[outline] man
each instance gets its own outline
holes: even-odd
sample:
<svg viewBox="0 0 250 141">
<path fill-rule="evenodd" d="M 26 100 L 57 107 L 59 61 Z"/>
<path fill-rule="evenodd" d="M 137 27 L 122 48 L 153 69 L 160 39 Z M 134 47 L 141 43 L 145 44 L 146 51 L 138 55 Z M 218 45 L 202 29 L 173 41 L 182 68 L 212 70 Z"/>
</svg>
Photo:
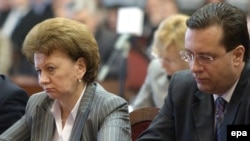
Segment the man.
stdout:
<svg viewBox="0 0 250 141">
<path fill-rule="evenodd" d="M 182 58 L 189 63 L 190 70 L 180 72 L 172 76 L 169 88 L 168 96 L 165 101 L 164 105 L 157 116 L 146 131 L 142 133 L 137 141 L 147 141 L 151 140 L 158 141 L 162 140 L 167 141 L 227 141 L 227 125 L 240 125 L 250 124 L 250 97 L 249 93 L 250 89 L 250 65 L 248 61 L 249 57 L 249 36 L 247 28 L 246 16 L 243 11 L 235 7 L 225 3 L 211 3 L 198 10 L 187 21 L 188 28 L 185 37 L 185 51 L 181 52 Z M 222 101 L 222 97 L 226 103 L 223 111 L 221 111 L 214 105 L 218 98 Z"/>
<path fill-rule="evenodd" d="M 29 97 L 27 93 L 25 91 L 9 80 L 9 70 L 11 65 L 13 61 L 11 57 L 12 46 L 8 38 L 4 37 L 0 31 L 0 134 L 3 132 L 7 129 L 24 115 L 25 111 L 25 107 Z"/>
<path fill-rule="evenodd" d="M 25 111 L 25 107 L 29 97 L 28 96 L 28 95 L 24 90 L 20 88 L 9 80 L 5 75 L 0 74 L 0 90 L 1 88 L 0 97 L 0 134 L 2 133 L 18 120 L 24 115 Z"/>
</svg>

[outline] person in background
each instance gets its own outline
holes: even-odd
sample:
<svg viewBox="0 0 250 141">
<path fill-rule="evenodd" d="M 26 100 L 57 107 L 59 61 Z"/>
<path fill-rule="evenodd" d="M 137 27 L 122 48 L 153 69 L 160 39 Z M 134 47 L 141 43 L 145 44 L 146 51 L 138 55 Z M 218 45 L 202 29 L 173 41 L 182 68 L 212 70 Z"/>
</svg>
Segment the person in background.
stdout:
<svg viewBox="0 0 250 141">
<path fill-rule="evenodd" d="M 156 58 L 151 61 L 148 67 L 148 70 L 146 78 L 139 92 L 136 97 L 132 103 L 133 110 L 134 109 L 151 106 L 161 108 L 164 102 L 164 98 L 165 98 L 167 94 L 170 77 L 177 71 L 185 69 L 188 69 L 188 63 L 182 60 L 179 54 L 180 51 L 184 50 L 184 40 L 185 34 L 187 27 L 185 23 L 189 16 L 182 14 L 175 14 L 165 19 L 159 26 L 154 35 L 153 45 L 152 49 L 152 53 L 157 56 Z"/>
<path fill-rule="evenodd" d="M 9 8 L 7 16 L 3 22 L 2 26 L 0 27 L 1 29 L 2 34 L 8 38 L 11 42 L 13 47 L 12 55 L 13 61 L 14 59 L 15 63 L 12 63 L 12 65 L 10 69 L 10 77 L 12 81 L 19 85 L 32 85 L 36 84 L 37 80 L 37 74 L 34 69 L 32 65 L 28 62 L 21 52 L 21 47 L 24 39 L 27 33 L 33 26 L 41 21 L 43 21 L 46 17 L 39 15 L 35 13 L 31 6 L 31 0 L 9 0 L 8 2 Z"/>
<path fill-rule="evenodd" d="M 156 30 L 162 21 L 168 17 L 176 14 L 179 13 L 178 5 L 176 1 L 174 0 L 146 0 L 145 8 L 146 16 L 146 21 L 145 25 L 148 22 L 150 26 L 146 26 L 147 28 L 151 27 L 151 29 L 146 29 L 150 31 L 148 39 L 148 43 L 147 52 L 150 59 L 152 57 L 150 53 L 151 53 L 152 46 L 154 35 L 155 30 Z"/>
<path fill-rule="evenodd" d="M 0 90 L 1 88 L 0 97 L 0 134 L 4 132 L 6 130 L 11 126 L 23 116 L 25 112 L 25 107 L 29 98 L 28 94 L 22 89 L 11 81 L 6 75 L 2 74 L 0 74 Z"/>
<path fill-rule="evenodd" d="M 0 73 L 5 75 L 8 76 L 9 76 L 11 66 L 13 61 L 12 58 L 12 52 L 13 48 L 11 47 L 13 47 L 11 41 L 7 37 L 3 35 L 1 31 L 0 32 Z"/>
<path fill-rule="evenodd" d="M 89 27 L 90 30 L 94 35 L 98 45 L 101 59 L 100 67 L 101 69 L 103 65 L 107 63 L 109 58 L 112 54 L 112 51 L 115 50 L 115 43 L 117 39 L 118 35 L 115 31 L 113 31 L 106 25 L 105 24 L 105 20 L 106 22 L 108 17 L 107 15 L 107 11 L 102 7 L 98 7 L 97 3 L 95 1 L 83 0 L 73 0 L 72 3 L 72 14 L 70 18 L 77 21 L 81 22 Z M 113 63 L 110 67 L 110 71 L 105 79 L 109 79 L 113 78 L 114 79 L 118 79 L 119 75 L 119 67 L 121 58 L 118 57 L 117 56 L 116 59 L 118 63 Z"/>
<path fill-rule="evenodd" d="M 27 93 L 22 89 L 11 81 L 8 77 L 9 67 L 10 69 L 11 63 L 11 44 L 7 37 L 6 39 L 0 32 L 0 90 L 1 88 L 0 97 L 0 134 L 2 133 L 12 125 L 24 115 L 25 111 L 25 107 L 29 97 Z"/>
<path fill-rule="evenodd" d="M 25 38 L 22 50 L 27 59 L 33 63 L 38 74 L 39 84 L 43 87 L 44 91 L 32 95 L 27 105 L 25 115 L 19 121 L 6 131 L 0 135 L 0 140 L 25 141 L 23 140 L 42 141 L 57 141 L 62 140 L 69 141 L 126 141 L 130 140 L 131 136 L 128 108 L 127 102 L 122 98 L 114 94 L 107 92 L 102 86 L 95 82 L 98 71 L 100 60 L 97 43 L 87 26 L 81 23 L 65 18 L 51 18 L 38 24 L 31 29 Z"/>
<path fill-rule="evenodd" d="M 182 59 L 189 63 L 190 70 L 182 71 L 172 76 L 169 87 L 168 95 L 163 106 L 148 128 L 138 137 L 137 141 L 146 141 L 150 140 L 159 141 L 167 140 L 176 141 L 227 141 L 227 130 L 231 132 L 227 125 L 250 125 L 250 94 L 249 96 L 250 86 L 249 39 L 249 35 L 247 27 L 246 15 L 241 9 L 226 3 L 210 3 L 199 9 L 188 19 L 187 24 L 188 28 L 185 35 L 185 51 L 181 52 Z"/>
<path fill-rule="evenodd" d="M 51 7 L 52 0 L 30 0 L 30 5 L 31 7 L 37 15 L 42 15 L 46 17 L 46 15 L 48 19 L 49 18 L 53 17 L 53 13 Z M 51 13 L 48 13 L 49 12 Z"/>
<path fill-rule="evenodd" d="M 8 15 L 10 11 L 11 5 L 10 7 L 9 1 L 4 0 L 0 0 L 0 28 L 1 28 Z"/>
<path fill-rule="evenodd" d="M 139 92 L 146 78 L 148 65 L 149 65 L 152 58 L 151 52 L 154 32 L 158 27 L 161 22 L 166 18 L 177 13 L 178 11 L 177 3 L 173 0 L 145 0 L 144 7 L 145 14 L 143 21 L 143 32 L 140 36 L 132 34 L 129 38 L 129 50 L 128 54 L 124 59 L 121 64 L 123 65 L 121 70 L 127 70 L 124 72 L 121 71 L 121 75 L 120 80 L 125 80 L 120 84 L 124 85 L 121 90 L 125 90 L 121 94 L 131 103 Z M 135 71 L 134 70 L 135 67 L 138 67 L 139 70 Z"/>
</svg>

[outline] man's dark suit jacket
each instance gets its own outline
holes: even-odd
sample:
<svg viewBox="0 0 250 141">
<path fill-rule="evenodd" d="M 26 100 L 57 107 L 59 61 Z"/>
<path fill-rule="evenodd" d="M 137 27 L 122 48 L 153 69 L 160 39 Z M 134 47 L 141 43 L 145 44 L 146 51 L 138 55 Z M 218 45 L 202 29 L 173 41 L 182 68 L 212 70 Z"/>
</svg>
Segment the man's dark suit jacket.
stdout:
<svg viewBox="0 0 250 141">
<path fill-rule="evenodd" d="M 164 105 L 157 116 L 146 131 L 142 133 L 137 141 L 203 141 L 215 141 L 214 126 L 214 100 L 212 94 L 205 93 L 201 91 L 197 88 L 197 84 L 190 71 L 182 71 L 173 76 L 170 83 L 169 89 L 169 93 L 166 99 Z M 227 135 L 226 131 L 227 125 L 250 124 L 250 64 L 248 63 L 245 67 L 241 75 L 238 83 L 234 91 L 230 101 L 227 108 L 227 112 L 224 118 L 222 129 L 222 135 L 221 141 L 226 141 Z"/>
<path fill-rule="evenodd" d="M 27 93 L 9 80 L 6 76 L 2 75 L 0 75 L 0 134 L 13 124 L 23 116 L 25 112 L 25 107 L 29 97 L 28 97 Z"/>
</svg>

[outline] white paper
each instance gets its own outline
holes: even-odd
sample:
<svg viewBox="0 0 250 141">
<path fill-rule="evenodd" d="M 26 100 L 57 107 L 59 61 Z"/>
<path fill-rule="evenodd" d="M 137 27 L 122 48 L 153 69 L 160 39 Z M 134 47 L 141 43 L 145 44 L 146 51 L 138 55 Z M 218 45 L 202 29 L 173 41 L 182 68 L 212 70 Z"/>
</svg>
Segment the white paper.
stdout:
<svg viewBox="0 0 250 141">
<path fill-rule="evenodd" d="M 118 13 L 117 28 L 117 33 L 122 34 L 131 34 L 139 36 L 142 35 L 143 29 L 143 27 L 144 13 L 142 9 L 137 7 L 123 7 L 118 9 Z"/>
</svg>

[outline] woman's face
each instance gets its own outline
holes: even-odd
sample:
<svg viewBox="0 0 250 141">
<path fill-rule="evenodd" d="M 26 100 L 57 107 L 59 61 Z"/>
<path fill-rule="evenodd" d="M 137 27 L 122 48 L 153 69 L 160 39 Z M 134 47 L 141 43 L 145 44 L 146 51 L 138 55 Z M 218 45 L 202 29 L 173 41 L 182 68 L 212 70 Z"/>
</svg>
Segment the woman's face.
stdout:
<svg viewBox="0 0 250 141">
<path fill-rule="evenodd" d="M 162 50 L 160 54 L 160 56 L 162 63 L 162 68 L 165 69 L 166 73 L 171 76 L 172 75 L 177 71 L 184 70 L 184 69 L 188 69 L 188 67 L 189 67 L 187 62 L 183 61 L 180 56 L 179 51 L 177 48 L 178 47 L 172 46 L 167 47 L 169 48 L 162 48 Z"/>
<path fill-rule="evenodd" d="M 37 70 L 38 74 L 39 83 L 47 93 L 51 99 L 66 99 L 73 96 L 77 93 L 81 92 L 82 90 L 80 84 L 78 80 L 82 78 L 86 71 L 85 63 L 84 63 L 83 59 L 79 59 L 75 62 L 70 59 L 66 54 L 60 51 L 55 50 L 48 56 L 42 53 L 35 53 L 34 56 L 34 61 L 35 69 Z"/>
</svg>

